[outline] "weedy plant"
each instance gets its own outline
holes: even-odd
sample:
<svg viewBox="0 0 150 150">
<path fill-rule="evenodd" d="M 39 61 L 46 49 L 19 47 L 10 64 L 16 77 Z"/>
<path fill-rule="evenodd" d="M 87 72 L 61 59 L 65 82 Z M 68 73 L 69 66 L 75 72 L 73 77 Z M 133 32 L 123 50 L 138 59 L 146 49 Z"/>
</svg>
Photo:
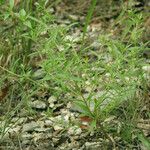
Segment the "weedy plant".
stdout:
<svg viewBox="0 0 150 150">
<path fill-rule="evenodd" d="M 5 133 L 5 130 L 12 118 L 16 113 L 20 112 L 23 107 L 25 106 L 30 114 L 31 110 L 28 106 L 28 102 L 32 95 L 33 95 L 40 89 L 45 89 L 45 86 L 39 82 L 39 83 L 32 79 L 32 69 L 34 69 L 32 66 L 34 57 L 40 57 L 41 53 L 39 52 L 40 48 L 44 43 L 44 38 L 40 37 L 45 36 L 43 32 L 51 31 L 52 33 L 54 27 L 52 26 L 54 18 L 45 8 L 44 1 L 40 1 L 40 3 L 36 3 L 36 6 L 33 7 L 32 0 L 25 2 L 21 3 L 19 9 L 14 0 L 9 0 L 10 3 L 2 2 L 0 14 L 1 23 L 1 27 L 0 32 L 1 32 L 0 41 L 1 45 L 0 46 L 0 71 L 1 79 L 0 83 L 1 91 L 0 100 L 3 105 L 1 108 L 2 120 L 5 120 L 5 125 L 4 123 L 1 127 L 2 138 Z M 6 100 L 7 95 L 7 102 Z"/>
<path fill-rule="evenodd" d="M 125 104 L 128 104 L 122 108 L 122 117 L 125 122 L 136 124 L 136 122 L 140 116 L 140 109 L 144 104 L 142 104 L 142 98 L 137 94 L 140 90 L 139 88 L 144 81 L 145 80 L 143 75 L 142 66 L 144 65 L 144 61 L 140 56 L 147 45 L 140 42 L 140 38 L 142 35 L 142 20 L 143 18 L 141 14 L 137 14 L 132 10 L 124 10 L 118 18 L 125 18 L 118 23 L 119 24 L 123 25 L 123 31 L 119 38 L 113 39 L 111 35 L 109 37 L 108 35 L 100 36 L 100 41 L 102 45 L 102 49 L 105 49 L 106 53 L 105 53 L 100 56 L 97 52 L 93 52 L 98 59 L 91 62 L 88 58 L 84 57 L 83 54 L 87 52 L 87 49 L 80 49 L 80 53 L 70 47 L 70 41 L 63 39 L 63 35 L 62 38 L 57 45 L 58 49 L 57 52 L 54 48 L 49 51 L 49 45 L 44 48 L 47 53 L 48 59 L 46 59 L 42 65 L 42 67 L 47 73 L 43 80 L 49 80 L 57 90 L 57 94 L 69 92 L 74 97 L 74 101 L 77 106 L 79 106 L 83 114 L 92 118 L 93 118 L 93 122 L 91 124 L 93 128 L 97 128 L 100 124 L 100 122 L 104 120 Z M 91 9 L 89 11 L 85 25 L 83 35 L 83 40 L 86 33 L 86 29 L 89 23 L 97 1 L 92 1 Z M 85 97 L 84 90 L 88 87 L 89 85 L 90 89 L 89 95 Z M 95 98 L 96 93 L 95 90 L 100 88 L 103 90 L 98 93 L 100 94 L 99 98 Z M 109 62 L 104 61 L 105 55 L 110 58 Z M 58 47 L 64 47 L 62 51 Z M 116 116 L 121 114 L 115 114 Z M 122 17 L 123 15 L 127 18 Z"/>
<path fill-rule="evenodd" d="M 88 25 L 90 22 L 97 1 L 93 0 L 91 7 L 88 13 L 81 41 L 81 49 L 77 50 L 73 46 L 75 42 L 67 38 L 68 27 L 65 27 L 56 25 L 54 16 L 46 9 L 44 1 L 40 1 L 32 5 L 32 0 L 22 3 L 22 7 L 20 9 L 15 6 L 14 0 L 9 0 L 9 5 L 3 4 L 1 11 L 1 21 L 6 25 L 1 28 L 0 44 L 0 60 L 1 78 L 0 85 L 2 89 L 4 85 L 8 81 L 8 87 L 11 83 L 11 87 L 9 90 L 8 100 L 4 105 L 6 108 L 6 116 L 1 118 L 6 120 L 5 125 L 1 128 L 1 132 L 3 135 L 6 133 L 5 129 L 15 113 L 19 112 L 26 105 L 28 112 L 32 111 L 28 105 L 31 98 L 33 96 L 40 90 L 44 91 L 47 90 L 53 95 L 59 96 L 70 93 L 72 100 L 80 109 L 84 115 L 92 118 L 91 127 L 94 129 L 103 128 L 105 133 L 106 130 L 101 123 L 112 115 L 120 118 L 131 129 L 131 127 L 136 126 L 136 123 L 141 114 L 140 109 L 144 104 L 139 94 L 137 94 L 140 86 L 145 81 L 142 69 L 144 62 L 140 56 L 147 45 L 139 41 L 143 31 L 141 24 L 143 19 L 142 15 L 129 10 L 130 11 L 124 10 L 119 17 L 124 19 L 118 21 L 118 26 L 124 26 L 122 32 L 119 37 L 114 39 L 112 35 L 101 35 L 100 38 L 101 48 L 106 52 L 99 54 L 99 53 L 88 48 L 84 48 L 87 29 Z M 44 76 L 40 79 L 36 80 L 33 76 L 33 72 L 36 62 L 34 58 L 41 59 L 38 65 L 44 73 Z M 84 55 L 90 51 L 97 58 L 92 60 Z M 139 139 L 143 140 L 141 134 Z M 85 97 L 85 92 L 89 92 Z M 122 129 L 122 135 L 124 135 L 124 131 Z M 98 97 L 94 96 L 99 93 Z M 8 103 L 10 107 L 6 107 Z M 86 91 L 87 87 L 90 88 Z M 131 138 L 130 134 L 128 137 Z"/>
</svg>

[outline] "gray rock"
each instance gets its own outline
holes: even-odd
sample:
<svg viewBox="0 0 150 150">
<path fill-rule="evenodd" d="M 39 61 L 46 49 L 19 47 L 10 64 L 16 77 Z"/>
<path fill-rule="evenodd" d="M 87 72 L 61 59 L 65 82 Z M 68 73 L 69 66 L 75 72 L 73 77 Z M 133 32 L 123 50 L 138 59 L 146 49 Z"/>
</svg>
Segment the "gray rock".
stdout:
<svg viewBox="0 0 150 150">
<path fill-rule="evenodd" d="M 29 132 L 34 131 L 35 128 L 40 128 L 40 125 L 36 122 L 32 121 L 32 122 L 24 124 L 23 127 L 22 132 Z"/>
<path fill-rule="evenodd" d="M 55 96 L 51 96 L 51 98 L 50 96 L 48 100 L 49 106 L 50 108 L 54 108 L 55 103 L 54 105 L 54 103 L 58 100 L 57 99 Z"/>
<path fill-rule="evenodd" d="M 46 105 L 43 101 L 37 100 L 36 101 L 30 102 L 30 106 L 33 108 L 40 109 L 46 109 L 47 106 Z"/>
<path fill-rule="evenodd" d="M 17 124 L 15 125 L 20 125 L 24 123 L 22 122 L 24 122 L 28 119 L 24 117 L 20 118 L 16 117 L 11 119 L 13 120 L 10 122 Z"/>
<path fill-rule="evenodd" d="M 59 125 L 54 125 L 54 130 L 56 131 L 63 130 L 63 127 Z"/>
<path fill-rule="evenodd" d="M 94 41 L 91 45 L 91 47 L 95 50 L 99 50 L 99 49 L 101 45 L 101 43 L 97 41 Z"/>
<path fill-rule="evenodd" d="M 54 102 L 58 101 L 56 100 L 58 99 L 54 96 L 50 96 L 52 97 L 49 97 L 48 101 L 49 103 Z"/>
<path fill-rule="evenodd" d="M 29 140 L 23 140 L 21 144 L 23 146 L 28 145 L 32 142 Z"/>
<path fill-rule="evenodd" d="M 47 127 L 52 126 L 53 125 L 53 121 L 49 120 L 45 120 L 44 126 L 45 125 Z"/>
<path fill-rule="evenodd" d="M 101 143 L 99 142 L 86 142 L 85 144 L 86 150 L 98 150 L 102 148 Z"/>
<path fill-rule="evenodd" d="M 148 73 L 150 76 L 150 65 L 146 65 L 148 66 L 143 66 L 142 68 L 144 72 Z"/>
<path fill-rule="evenodd" d="M 150 85 L 150 65 L 145 65 L 147 66 L 143 66 L 142 69 L 144 73 L 143 75 L 145 79 L 145 81 L 146 79 L 149 87 Z"/>
<path fill-rule="evenodd" d="M 45 78 L 43 77 L 47 74 L 46 73 L 43 69 L 39 69 L 37 70 L 33 73 L 32 78 L 35 80 L 39 80 L 43 78 Z"/>
<path fill-rule="evenodd" d="M 45 128 L 41 127 L 43 128 L 35 128 L 34 131 L 39 132 L 44 132 L 51 131 L 51 128 Z"/>
<path fill-rule="evenodd" d="M 51 7 L 49 10 L 50 13 L 54 13 L 54 8 Z"/>
<path fill-rule="evenodd" d="M 69 18 L 70 19 L 74 21 L 80 20 L 78 19 L 80 18 L 76 15 L 69 14 L 68 16 Z"/>
<path fill-rule="evenodd" d="M 80 128 L 77 126 L 73 126 L 68 129 L 68 134 L 71 135 L 80 135 L 82 132 L 81 128 Z"/>
<path fill-rule="evenodd" d="M 143 56 L 148 59 L 150 59 L 150 50 L 146 50 L 143 52 Z"/>
<path fill-rule="evenodd" d="M 60 139 L 55 137 L 53 137 L 52 140 L 54 144 L 54 145 L 58 143 Z"/>
<path fill-rule="evenodd" d="M 20 143 L 24 146 L 25 145 L 29 145 L 30 144 L 32 139 L 33 139 L 33 135 L 31 134 L 29 134 L 25 132 L 26 133 L 21 134 L 21 137 L 22 143 Z"/>
<path fill-rule="evenodd" d="M 17 126 L 13 128 L 10 128 L 8 131 L 8 132 L 10 136 L 14 136 L 18 134 L 20 132 L 21 126 Z"/>
<path fill-rule="evenodd" d="M 32 134 L 24 133 L 22 135 L 21 133 L 21 138 L 24 142 L 24 140 L 28 140 L 32 139 Z"/>
</svg>

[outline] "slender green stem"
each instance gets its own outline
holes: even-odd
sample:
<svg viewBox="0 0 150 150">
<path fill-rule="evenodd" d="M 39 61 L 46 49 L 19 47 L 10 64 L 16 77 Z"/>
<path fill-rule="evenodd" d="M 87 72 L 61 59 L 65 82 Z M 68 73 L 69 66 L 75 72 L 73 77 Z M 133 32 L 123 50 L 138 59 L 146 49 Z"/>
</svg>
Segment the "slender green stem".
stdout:
<svg viewBox="0 0 150 150">
<path fill-rule="evenodd" d="M 82 43 L 83 45 L 85 41 L 85 37 L 87 30 L 87 28 L 91 20 L 92 16 L 94 12 L 95 7 L 97 2 L 97 0 L 92 0 L 92 2 L 89 9 L 86 19 L 84 28 L 83 29 L 83 35 L 82 39 Z"/>
<path fill-rule="evenodd" d="M 37 85 L 41 87 L 46 87 L 42 84 L 40 84 L 28 77 L 27 76 L 15 74 L 15 73 L 1 66 L 0 67 L 1 69 L 12 75 L 16 77 L 21 78 L 25 77 L 25 79 L 26 79 Z"/>
</svg>

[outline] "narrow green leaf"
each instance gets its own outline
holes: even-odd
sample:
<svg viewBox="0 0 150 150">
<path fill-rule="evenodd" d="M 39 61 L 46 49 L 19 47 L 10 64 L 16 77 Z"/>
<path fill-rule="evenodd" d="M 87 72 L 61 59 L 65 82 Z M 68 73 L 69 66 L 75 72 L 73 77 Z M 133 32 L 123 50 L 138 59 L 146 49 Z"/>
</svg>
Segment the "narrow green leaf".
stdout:
<svg viewBox="0 0 150 150">
<path fill-rule="evenodd" d="M 80 110 L 81 108 L 81 112 L 86 115 L 92 117 L 93 116 L 91 112 L 89 107 L 87 106 L 86 105 L 83 101 L 77 101 L 75 102 L 76 106 L 78 106 Z"/>
<path fill-rule="evenodd" d="M 21 9 L 19 13 L 20 17 L 23 18 L 26 16 L 26 11 L 23 9 Z"/>
<path fill-rule="evenodd" d="M 82 39 L 84 43 L 84 38 L 87 31 L 87 28 L 90 22 L 95 8 L 97 1 L 98 0 L 92 0 L 92 2 L 89 9 L 86 19 L 85 25 L 83 29 L 83 38 Z"/>
<path fill-rule="evenodd" d="M 146 139 L 144 135 L 140 134 L 138 136 L 139 139 L 142 143 L 145 148 L 147 148 L 147 150 L 149 150 L 150 148 L 150 141 L 147 139 Z"/>
<path fill-rule="evenodd" d="M 25 25 L 31 29 L 32 29 L 32 26 L 30 21 L 28 20 L 24 22 L 24 26 Z"/>
<path fill-rule="evenodd" d="M 14 5 L 14 0 L 9 0 L 9 4 L 11 11 L 13 9 Z"/>
</svg>

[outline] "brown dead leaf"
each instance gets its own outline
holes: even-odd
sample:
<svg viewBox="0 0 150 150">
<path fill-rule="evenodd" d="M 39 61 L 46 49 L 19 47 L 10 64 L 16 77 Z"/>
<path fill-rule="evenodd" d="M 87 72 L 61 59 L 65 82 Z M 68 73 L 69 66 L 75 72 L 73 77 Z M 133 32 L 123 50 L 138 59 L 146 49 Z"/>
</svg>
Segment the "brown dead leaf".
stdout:
<svg viewBox="0 0 150 150">
<path fill-rule="evenodd" d="M 88 129 L 89 128 L 89 124 L 93 121 L 93 119 L 87 116 L 81 116 L 80 118 L 79 116 L 80 124 L 80 128 L 83 129 Z"/>
<path fill-rule="evenodd" d="M 7 86 L 3 88 L 0 90 L 0 102 L 5 98 L 8 93 L 9 87 L 10 86 Z"/>
<path fill-rule="evenodd" d="M 15 7 L 16 6 L 20 3 L 21 0 L 15 0 L 14 3 Z"/>
<path fill-rule="evenodd" d="M 87 116 L 82 116 L 81 118 L 80 116 L 80 121 L 83 122 L 87 122 L 88 123 L 92 122 L 93 119 Z"/>
<path fill-rule="evenodd" d="M 86 125 L 80 125 L 80 128 L 83 129 L 87 129 L 90 128 Z"/>
</svg>

